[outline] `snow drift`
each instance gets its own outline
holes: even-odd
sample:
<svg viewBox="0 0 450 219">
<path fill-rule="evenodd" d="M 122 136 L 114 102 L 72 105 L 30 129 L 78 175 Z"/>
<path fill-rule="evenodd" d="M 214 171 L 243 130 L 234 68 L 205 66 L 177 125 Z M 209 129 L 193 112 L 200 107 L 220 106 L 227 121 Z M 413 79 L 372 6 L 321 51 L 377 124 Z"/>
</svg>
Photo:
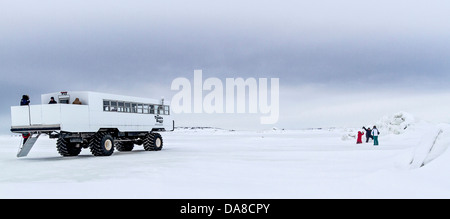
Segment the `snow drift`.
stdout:
<svg viewBox="0 0 450 219">
<path fill-rule="evenodd" d="M 413 116 L 413 115 L 406 112 L 398 112 L 393 115 L 384 117 L 376 123 L 377 128 L 379 129 L 381 133 L 396 134 L 396 135 L 404 133 L 405 131 L 419 121 Z"/>
<path fill-rule="evenodd" d="M 415 148 L 412 159 L 411 158 L 410 167 L 413 169 L 422 167 L 444 154 L 447 149 L 450 145 L 450 129 L 448 124 L 432 125 L 434 124 L 428 124 L 422 126 L 417 133 L 421 133 L 421 139 Z"/>
</svg>

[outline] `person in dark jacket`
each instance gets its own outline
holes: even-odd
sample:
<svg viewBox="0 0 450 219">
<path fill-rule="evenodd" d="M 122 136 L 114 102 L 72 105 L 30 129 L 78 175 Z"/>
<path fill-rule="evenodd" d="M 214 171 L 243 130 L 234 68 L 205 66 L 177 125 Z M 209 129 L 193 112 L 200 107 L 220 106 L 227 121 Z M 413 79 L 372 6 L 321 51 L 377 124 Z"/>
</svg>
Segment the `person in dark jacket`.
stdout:
<svg viewBox="0 0 450 219">
<path fill-rule="evenodd" d="M 50 104 L 57 104 L 57 103 L 54 98 L 55 97 L 51 97 L 49 103 Z"/>
<path fill-rule="evenodd" d="M 364 126 L 363 128 L 366 132 L 366 143 L 368 143 L 369 139 L 372 138 L 373 140 L 373 137 L 371 133 L 372 131 L 370 128 L 370 127 L 366 129 Z"/>
<path fill-rule="evenodd" d="M 21 100 L 20 105 L 23 106 L 29 105 L 30 102 L 29 97 L 28 95 L 23 95 Z"/>
</svg>

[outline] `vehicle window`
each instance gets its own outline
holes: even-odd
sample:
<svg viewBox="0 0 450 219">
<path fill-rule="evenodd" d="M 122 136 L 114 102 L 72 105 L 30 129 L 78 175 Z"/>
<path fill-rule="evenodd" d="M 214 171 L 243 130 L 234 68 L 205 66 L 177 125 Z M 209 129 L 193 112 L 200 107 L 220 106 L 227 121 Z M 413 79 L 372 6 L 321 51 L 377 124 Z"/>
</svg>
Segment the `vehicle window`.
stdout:
<svg viewBox="0 0 450 219">
<path fill-rule="evenodd" d="M 143 104 L 138 104 L 137 107 L 137 113 L 143 113 Z"/>
<path fill-rule="evenodd" d="M 152 114 L 155 114 L 155 106 L 154 105 L 150 105 L 149 108 L 150 112 L 148 113 Z"/>
<path fill-rule="evenodd" d="M 133 103 L 131 104 L 132 108 L 131 112 L 134 113 L 138 112 L 137 111 L 137 104 L 135 103 Z"/>
<path fill-rule="evenodd" d="M 103 101 L 103 111 L 110 111 L 110 101 Z"/>
<path fill-rule="evenodd" d="M 164 113 L 165 115 L 169 115 L 170 114 L 170 110 L 169 106 L 164 106 Z"/>
<path fill-rule="evenodd" d="M 130 113 L 131 113 L 131 103 L 125 103 L 125 112 Z"/>
<path fill-rule="evenodd" d="M 111 104 L 110 111 L 115 111 L 115 112 L 119 110 L 117 108 L 118 104 L 116 101 L 111 101 Z"/>
<path fill-rule="evenodd" d="M 125 112 L 125 103 L 123 102 L 118 102 L 118 110 L 116 111 L 121 112 Z"/>
<path fill-rule="evenodd" d="M 148 114 L 149 112 L 149 105 L 148 104 L 144 104 L 143 107 L 143 112 L 144 114 Z"/>
</svg>

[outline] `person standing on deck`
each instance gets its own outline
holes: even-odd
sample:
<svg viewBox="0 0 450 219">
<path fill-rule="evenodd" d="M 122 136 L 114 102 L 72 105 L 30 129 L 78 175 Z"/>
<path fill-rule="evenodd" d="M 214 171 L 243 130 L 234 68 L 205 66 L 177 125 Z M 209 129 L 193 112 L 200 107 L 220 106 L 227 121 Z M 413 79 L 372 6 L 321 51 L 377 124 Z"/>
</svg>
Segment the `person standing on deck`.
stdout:
<svg viewBox="0 0 450 219">
<path fill-rule="evenodd" d="M 28 95 L 23 95 L 21 100 L 20 103 L 21 106 L 25 106 L 30 104 L 30 100 Z"/>
</svg>

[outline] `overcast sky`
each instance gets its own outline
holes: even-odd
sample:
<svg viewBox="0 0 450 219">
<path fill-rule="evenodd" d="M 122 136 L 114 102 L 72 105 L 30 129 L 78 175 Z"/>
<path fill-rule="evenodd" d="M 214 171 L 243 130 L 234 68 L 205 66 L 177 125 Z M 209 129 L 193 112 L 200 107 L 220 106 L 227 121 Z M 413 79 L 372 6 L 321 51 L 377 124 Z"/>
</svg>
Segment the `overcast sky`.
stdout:
<svg viewBox="0 0 450 219">
<path fill-rule="evenodd" d="M 362 120 L 369 122 L 387 113 L 393 113 L 397 110 L 417 111 L 420 115 L 435 114 L 432 119 L 450 123 L 447 117 L 434 111 L 433 104 L 441 104 L 441 110 L 447 110 L 449 104 L 442 106 L 442 102 L 448 102 L 450 81 L 450 1 L 389 1 L 385 0 L 351 1 L 262 1 L 198 1 L 97 1 L 5 1 L 0 1 L 0 96 L 1 100 L 0 117 L 3 130 L 9 130 L 9 106 L 18 104 L 22 94 L 29 94 L 36 105 L 42 93 L 66 90 L 88 90 L 158 98 L 164 95 L 168 100 L 175 93 L 169 90 L 172 80 L 178 77 L 192 78 L 194 69 L 202 69 L 204 77 L 217 77 L 221 79 L 228 77 L 255 77 L 280 78 L 280 126 L 299 128 L 323 126 L 356 125 Z M 181 125 L 203 125 L 234 127 L 239 128 L 239 114 L 235 121 L 223 115 L 177 115 Z M 333 109 L 344 112 L 353 112 L 352 116 L 338 118 L 324 109 Z M 439 99 L 428 103 L 430 109 L 418 108 L 414 103 Z M 371 99 L 383 107 L 371 107 L 375 103 Z M 363 110 L 357 109 L 359 105 L 364 105 Z"/>
</svg>

